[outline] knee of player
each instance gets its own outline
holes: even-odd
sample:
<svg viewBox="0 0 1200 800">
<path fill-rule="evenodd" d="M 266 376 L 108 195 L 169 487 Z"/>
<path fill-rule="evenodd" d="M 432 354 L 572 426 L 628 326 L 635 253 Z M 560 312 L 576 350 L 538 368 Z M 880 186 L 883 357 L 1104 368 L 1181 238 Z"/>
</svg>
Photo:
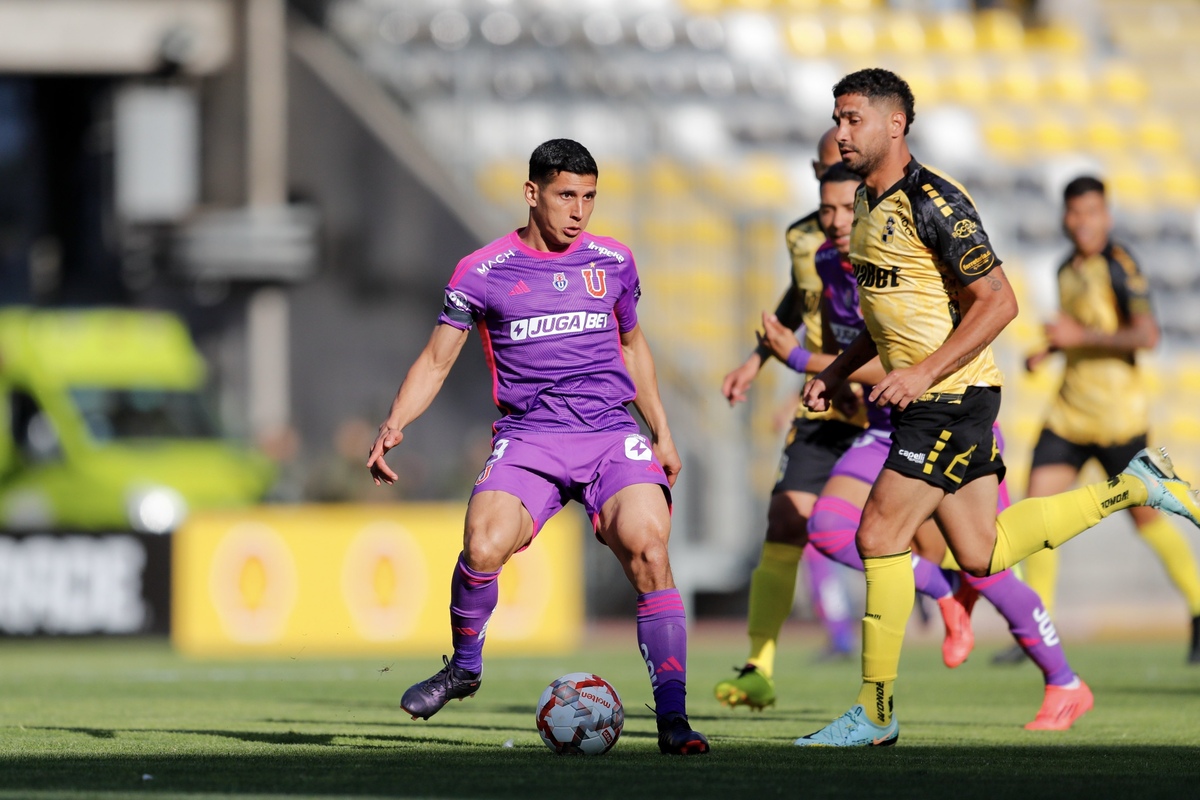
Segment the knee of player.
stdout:
<svg viewBox="0 0 1200 800">
<path fill-rule="evenodd" d="M 955 559 L 958 563 L 960 568 L 969 575 L 979 578 L 986 577 L 990 574 L 990 558 L 981 554 L 969 553 L 960 554 L 955 552 Z"/>
<path fill-rule="evenodd" d="M 498 533 L 487 528 L 468 528 L 464 538 L 463 557 L 468 567 L 474 570 L 482 572 L 493 572 L 501 569 L 509 554 L 507 547 Z"/>
<path fill-rule="evenodd" d="M 634 572 L 649 575 L 666 574 L 669 570 L 669 557 L 666 537 L 658 537 L 648 536 L 639 541 L 636 547 L 630 549 L 630 556 Z"/>
</svg>

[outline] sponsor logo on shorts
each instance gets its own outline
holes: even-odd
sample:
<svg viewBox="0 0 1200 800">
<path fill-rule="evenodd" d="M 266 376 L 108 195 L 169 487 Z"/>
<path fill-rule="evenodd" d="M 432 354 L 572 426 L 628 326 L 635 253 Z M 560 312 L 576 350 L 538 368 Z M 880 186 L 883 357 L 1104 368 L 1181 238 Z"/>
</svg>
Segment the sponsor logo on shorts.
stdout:
<svg viewBox="0 0 1200 800">
<path fill-rule="evenodd" d="M 593 313 L 578 311 L 514 320 L 510 325 L 510 339 L 514 341 L 581 332 L 587 330 L 598 330 L 607 328 L 609 315 L 605 313 Z"/>
<path fill-rule="evenodd" d="M 985 245 L 977 245 L 965 253 L 960 259 L 959 268 L 963 275 L 968 276 L 980 275 L 993 265 L 995 259 L 991 250 Z"/>
<path fill-rule="evenodd" d="M 927 455 L 923 453 L 917 453 L 901 448 L 898 449 L 899 455 L 913 463 L 920 464 L 924 464 Z"/>
<path fill-rule="evenodd" d="M 626 457 L 632 460 L 643 461 L 652 461 L 652 451 L 645 436 L 638 434 L 632 434 L 626 437 L 624 444 L 624 448 Z"/>
</svg>

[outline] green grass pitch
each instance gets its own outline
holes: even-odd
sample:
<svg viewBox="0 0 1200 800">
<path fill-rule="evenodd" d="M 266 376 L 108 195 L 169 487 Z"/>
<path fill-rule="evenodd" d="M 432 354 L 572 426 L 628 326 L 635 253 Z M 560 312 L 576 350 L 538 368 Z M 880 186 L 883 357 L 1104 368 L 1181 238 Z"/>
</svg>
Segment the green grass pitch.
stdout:
<svg viewBox="0 0 1200 800">
<path fill-rule="evenodd" d="M 1185 666 L 1182 643 L 1068 644 L 1073 664 L 1095 690 L 1096 708 L 1067 733 L 1031 733 L 1020 727 L 1035 714 L 1041 699 L 1041 676 L 1032 665 L 993 667 L 987 658 L 1004 644 L 982 642 L 970 662 L 952 672 L 941 666 L 938 648 L 927 640 L 906 647 L 897 698 L 901 737 L 895 748 L 847 751 L 794 749 L 792 740 L 819 727 L 849 706 L 856 690 L 858 662 L 813 664 L 817 641 L 807 630 L 787 638 L 778 664 L 779 705 L 765 713 L 731 712 L 717 706 L 710 689 L 744 655 L 742 637 L 694 631 L 689 665 L 691 718 L 714 746 L 707 758 L 668 758 L 657 754 L 649 689 L 630 623 L 591 638 L 586 649 L 571 656 L 490 659 L 479 696 L 451 705 L 428 722 L 412 721 L 396 707 L 403 689 L 441 666 L 436 657 L 335 661 L 296 656 L 272 661 L 202 662 L 181 659 L 159 640 L 0 641 L 0 798 L 265 797 L 312 798 L 350 797 L 677 798 L 867 798 L 1197 797 L 1200 793 L 1200 666 Z M 559 757 L 543 747 L 533 726 L 533 705 L 547 682 L 563 673 L 587 670 L 603 675 L 621 692 L 628 716 L 617 747 L 603 757 Z"/>
</svg>

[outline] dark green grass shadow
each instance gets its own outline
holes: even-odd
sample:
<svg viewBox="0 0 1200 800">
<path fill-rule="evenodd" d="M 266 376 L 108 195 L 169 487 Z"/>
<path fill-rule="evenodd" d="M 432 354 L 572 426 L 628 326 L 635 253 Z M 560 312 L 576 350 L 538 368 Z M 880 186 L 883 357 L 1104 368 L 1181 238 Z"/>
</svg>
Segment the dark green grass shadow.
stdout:
<svg viewBox="0 0 1200 800">
<path fill-rule="evenodd" d="M 388 796 L 530 798 L 722 798 L 763 797 L 942 798 L 1193 797 L 1200 774 L 1197 748 L 1152 746 L 909 746 L 864 750 L 806 750 L 778 741 L 716 741 L 710 756 L 685 758 L 660 756 L 645 738 L 623 741 L 604 757 L 557 757 L 535 743 L 504 747 L 493 744 L 450 742 L 387 734 L 360 736 L 196 730 L 178 733 L 228 737 L 246 742 L 254 752 L 216 755 L 99 755 L 87 757 L 24 756 L 12 753 L 0 757 L 4 789 L 10 792 L 74 791 L 97 797 L 134 791 L 149 796 L 183 796 L 194 793 L 301 795 L 309 797 Z M 69 729 L 92 736 L 104 734 L 96 729 Z"/>
</svg>

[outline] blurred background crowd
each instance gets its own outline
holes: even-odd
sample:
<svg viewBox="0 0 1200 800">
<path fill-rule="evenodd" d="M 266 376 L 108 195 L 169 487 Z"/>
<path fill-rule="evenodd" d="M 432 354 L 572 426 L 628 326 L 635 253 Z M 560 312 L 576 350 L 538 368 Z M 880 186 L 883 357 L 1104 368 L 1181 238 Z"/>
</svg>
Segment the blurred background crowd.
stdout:
<svg viewBox="0 0 1200 800">
<path fill-rule="evenodd" d="M 1019 495 L 1056 372 L 1020 368 L 1056 307 L 1055 267 L 1069 251 L 1059 225 L 1062 186 L 1077 174 L 1096 174 L 1108 182 L 1118 230 L 1149 278 L 1164 342 L 1143 361 L 1154 391 L 1153 440 L 1169 443 L 1182 473 L 1200 476 L 1200 276 L 1194 266 L 1200 235 L 1200 108 L 1192 100 L 1200 67 L 1200 5 L 1190 0 L 573 0 L 0 0 L 0 305 L 41 309 L 97 306 L 169 311 L 182 318 L 207 366 L 204 396 L 222 431 L 249 443 L 276 464 L 266 498 L 280 502 L 463 500 L 488 452 L 493 409 L 482 351 L 470 344 L 438 400 L 389 459 L 402 478 L 393 490 L 373 487 L 362 464 L 375 426 L 437 317 L 446 280 L 459 257 L 525 221 L 521 189 L 530 150 L 543 140 L 563 136 L 584 142 L 600 163 L 599 195 L 591 229 L 627 242 L 638 258 L 644 291 L 641 312 L 686 468 L 677 490 L 673 555 L 680 584 L 715 611 L 744 588 L 754 561 L 786 416 L 800 383 L 779 367 L 764 371 L 748 405 L 731 410 L 719 393 L 721 378 L 748 354 L 759 314 L 774 305 L 788 278 L 783 229 L 817 205 L 811 165 L 817 137 L 830 125 L 832 83 L 864 65 L 889 67 L 910 82 L 917 100 L 911 144 L 918 159 L 950 172 L 970 190 L 1022 303 L 1022 313 L 996 347 L 1009 381 L 1003 409 L 1011 484 Z M 55 457 L 27 434 L 17 436 L 0 487 L 5 526 L 17 525 L 29 508 L 3 494 L 16 473 Z M 1128 590 L 1173 602 L 1148 555 L 1130 545 L 1147 568 Z M 596 586 L 616 564 L 592 558 Z"/>
</svg>

